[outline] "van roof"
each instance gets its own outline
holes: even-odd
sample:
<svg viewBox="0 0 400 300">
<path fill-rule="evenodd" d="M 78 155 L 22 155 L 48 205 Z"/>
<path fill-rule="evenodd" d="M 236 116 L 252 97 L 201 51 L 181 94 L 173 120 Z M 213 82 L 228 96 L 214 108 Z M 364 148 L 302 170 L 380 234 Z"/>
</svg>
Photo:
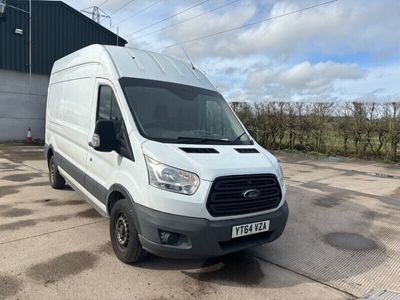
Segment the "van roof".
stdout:
<svg viewBox="0 0 400 300">
<path fill-rule="evenodd" d="M 100 63 L 112 73 L 110 74 L 119 77 L 117 78 L 127 77 L 154 80 L 170 82 L 199 87 L 211 90 L 216 90 L 213 84 L 207 78 L 197 67 L 193 68 L 190 63 L 173 57 L 149 51 L 132 48 L 104 45 L 92 45 L 81 49 L 55 62 L 52 73 L 58 72 L 64 69 L 69 68 L 86 63 Z M 105 49 L 108 56 L 103 54 Z"/>
</svg>

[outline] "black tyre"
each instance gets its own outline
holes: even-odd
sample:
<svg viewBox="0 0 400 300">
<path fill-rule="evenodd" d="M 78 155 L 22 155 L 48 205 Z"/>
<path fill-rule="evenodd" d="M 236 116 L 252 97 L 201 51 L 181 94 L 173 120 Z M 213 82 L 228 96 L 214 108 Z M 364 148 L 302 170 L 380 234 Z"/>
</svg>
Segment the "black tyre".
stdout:
<svg viewBox="0 0 400 300">
<path fill-rule="evenodd" d="M 60 189 L 65 187 L 65 180 L 60 174 L 58 170 L 58 167 L 54 160 L 54 156 L 53 155 L 50 159 L 48 167 L 49 169 L 49 182 L 51 186 L 55 189 Z"/>
<path fill-rule="evenodd" d="M 121 199 L 113 206 L 110 217 L 110 235 L 113 249 L 118 259 L 125 263 L 130 264 L 143 260 L 146 256 L 146 252 L 143 248 L 140 242 L 135 224 L 135 217 L 132 204 L 126 199 Z"/>
</svg>

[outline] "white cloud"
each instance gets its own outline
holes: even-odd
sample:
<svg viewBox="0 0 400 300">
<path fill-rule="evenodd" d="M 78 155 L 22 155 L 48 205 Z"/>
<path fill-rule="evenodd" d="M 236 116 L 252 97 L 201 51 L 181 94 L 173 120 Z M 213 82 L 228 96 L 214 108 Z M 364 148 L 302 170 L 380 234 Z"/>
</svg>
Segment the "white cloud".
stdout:
<svg viewBox="0 0 400 300">
<path fill-rule="evenodd" d="M 390 97 L 395 94 L 400 99 L 399 81 L 400 77 L 400 0 L 342 0 L 334 3 L 255 25 L 244 29 L 219 35 L 183 45 L 194 63 L 199 65 L 228 99 L 259 101 L 278 98 L 299 99 L 306 97 L 352 99 L 363 97 Z M 182 42 L 270 17 L 274 17 L 321 2 L 316 0 L 243 0 L 235 4 L 164 31 L 135 40 L 130 46 L 147 49 L 156 49 L 168 45 Z M 168 0 L 162 1 L 152 9 L 121 24 L 120 31 L 122 36 L 198 3 L 194 1 Z M 229 2 L 231 0 L 214 0 L 142 32 L 139 35 L 182 21 Z M 146 0 L 138 0 L 113 16 L 113 24 L 148 5 Z M 180 46 L 166 49 L 162 52 L 187 60 Z M 103 6 L 110 13 L 127 1 L 113 0 Z M 66 0 L 81 7 L 93 5 L 93 0 Z"/>
<path fill-rule="evenodd" d="M 290 88 L 302 90 L 311 90 L 323 88 L 328 86 L 335 80 L 358 79 L 363 76 L 363 72 L 358 68 L 356 64 L 345 64 L 335 63 L 330 61 L 318 63 L 314 65 L 307 61 L 296 65 L 291 68 L 280 75 L 280 79 L 281 83 Z"/>
<path fill-rule="evenodd" d="M 342 97 L 342 95 L 346 95 L 351 98 L 370 99 L 368 98 L 381 99 L 384 101 L 400 101 L 400 62 L 372 68 L 362 80 L 352 81 L 347 81 L 339 82 L 334 85 L 335 91 L 333 94 L 337 97 Z"/>
<path fill-rule="evenodd" d="M 163 45 L 170 45 L 172 41 L 178 43 L 191 39 L 207 35 L 211 33 L 223 31 L 234 27 L 243 25 L 254 16 L 257 11 L 257 6 L 249 2 L 244 3 L 231 9 L 223 14 L 211 13 L 199 18 L 194 19 L 194 21 L 188 22 L 181 26 L 174 27 L 174 29 L 160 34 L 160 38 L 168 41 Z M 226 45 L 226 37 L 219 36 L 215 39 L 209 40 L 201 40 L 197 42 L 181 45 L 186 48 L 190 49 L 191 53 L 199 57 L 208 57 L 213 56 L 222 49 L 221 57 L 222 57 L 232 50 L 225 48 L 233 46 L 230 43 Z M 168 48 L 165 52 L 173 55 L 177 53 L 179 48 Z M 183 15 L 185 16 L 178 17 L 175 23 L 190 18 L 190 15 Z M 191 14 L 196 15 L 204 12 L 204 9 L 198 9 Z"/>
<path fill-rule="evenodd" d="M 288 100 L 296 96 L 306 96 L 325 95 L 334 91 L 334 84 L 339 81 L 349 81 L 357 80 L 365 76 L 366 71 L 361 70 L 356 64 L 342 64 L 329 61 L 312 64 L 307 61 L 295 65 L 286 70 L 281 68 L 269 68 L 256 70 L 248 75 L 244 85 L 244 91 L 252 97 L 256 96 L 259 99 L 263 100 L 267 98 L 285 98 Z"/>
<path fill-rule="evenodd" d="M 385 66 L 366 69 L 362 69 L 354 64 L 341 64 L 328 61 L 315 64 L 305 61 L 289 68 L 285 68 L 269 65 L 264 65 L 260 62 L 258 67 L 252 67 L 246 78 L 236 81 L 236 85 L 232 84 L 227 86 L 227 89 L 223 90 L 225 97 L 231 101 L 251 101 L 258 102 L 267 100 L 294 100 L 311 99 L 323 101 L 332 100 L 352 100 L 377 101 L 399 101 L 400 97 L 400 89 L 399 85 L 400 73 L 400 62 Z M 214 73 L 210 76 L 216 81 Z"/>
<path fill-rule="evenodd" d="M 392 53 L 400 54 L 398 41 L 400 40 L 400 19 L 398 15 L 400 8 L 400 1 L 346 0 L 313 9 L 266 22 L 246 29 L 191 43 L 185 45 L 200 56 L 233 56 L 253 54 L 262 51 L 267 51 L 275 55 L 291 55 L 300 50 L 303 54 L 312 52 L 316 49 L 331 54 L 342 54 L 367 50 L 375 55 L 388 55 Z M 172 42 L 183 42 L 190 39 L 242 25 L 253 21 L 255 5 L 247 4 L 236 9 L 228 10 L 221 14 L 215 13 L 194 20 L 166 34 L 162 34 L 159 38 Z M 315 1 L 281 1 L 274 4 L 271 10 L 264 13 L 257 11 L 257 20 L 270 17 L 275 17 L 315 4 Z M 186 15 L 181 19 L 187 19 Z"/>
</svg>

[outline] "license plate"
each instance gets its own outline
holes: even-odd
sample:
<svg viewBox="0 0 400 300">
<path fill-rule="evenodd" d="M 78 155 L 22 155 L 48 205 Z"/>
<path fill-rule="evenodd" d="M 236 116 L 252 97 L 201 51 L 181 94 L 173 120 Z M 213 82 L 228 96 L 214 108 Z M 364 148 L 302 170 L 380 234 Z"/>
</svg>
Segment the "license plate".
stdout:
<svg viewBox="0 0 400 300">
<path fill-rule="evenodd" d="M 265 220 L 267 221 L 262 221 L 253 223 L 245 224 L 241 225 L 233 226 L 232 231 L 232 238 L 233 238 L 250 235 L 262 232 L 265 232 L 269 230 L 270 220 Z"/>
</svg>

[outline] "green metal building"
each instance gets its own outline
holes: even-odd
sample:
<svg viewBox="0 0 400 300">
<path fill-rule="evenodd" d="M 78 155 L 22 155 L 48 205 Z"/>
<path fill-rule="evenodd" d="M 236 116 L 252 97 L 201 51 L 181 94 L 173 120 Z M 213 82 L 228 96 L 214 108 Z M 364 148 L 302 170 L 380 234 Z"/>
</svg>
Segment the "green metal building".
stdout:
<svg viewBox="0 0 400 300">
<path fill-rule="evenodd" d="M 32 15 L 31 64 L 32 78 L 29 78 L 29 61 L 30 56 L 29 45 L 29 15 L 20 10 L 29 11 L 29 1 L 23 0 L 6 0 L 5 13 L 0 16 L 0 140 L 19 140 L 24 138 L 27 128 L 32 127 L 33 138 L 44 138 L 45 107 L 47 94 L 47 88 L 49 77 L 53 63 L 58 59 L 79 49 L 92 44 L 103 44 L 125 46 L 127 42 L 112 32 L 61 1 L 32 1 Z"/>
</svg>

